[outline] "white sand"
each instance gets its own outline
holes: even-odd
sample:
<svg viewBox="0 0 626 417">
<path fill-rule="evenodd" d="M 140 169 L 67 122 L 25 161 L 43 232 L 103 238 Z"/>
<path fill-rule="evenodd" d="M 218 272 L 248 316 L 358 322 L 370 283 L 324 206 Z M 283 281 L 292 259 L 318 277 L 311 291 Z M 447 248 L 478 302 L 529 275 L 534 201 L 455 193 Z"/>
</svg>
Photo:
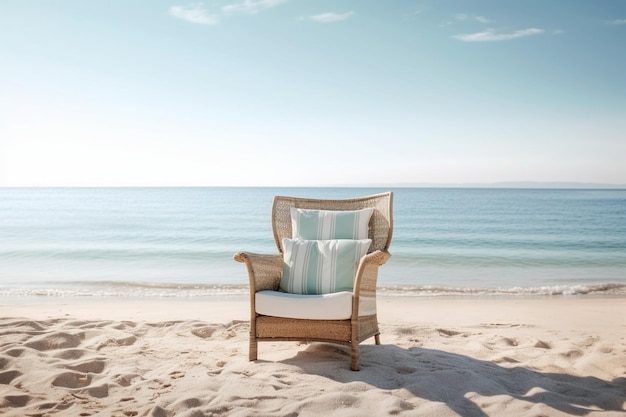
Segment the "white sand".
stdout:
<svg viewBox="0 0 626 417">
<path fill-rule="evenodd" d="M 248 305 L 245 299 L 210 301 L 114 301 L 66 302 L 60 299 L 34 305 L 0 305 L 0 416 L 181 416 L 194 417 L 219 415 L 242 416 L 626 416 L 626 298 L 566 298 L 450 299 L 382 297 L 379 301 L 382 346 L 366 341 L 361 348 L 361 372 L 349 371 L 349 349 L 328 344 L 260 343 L 258 362 L 248 363 Z"/>
</svg>

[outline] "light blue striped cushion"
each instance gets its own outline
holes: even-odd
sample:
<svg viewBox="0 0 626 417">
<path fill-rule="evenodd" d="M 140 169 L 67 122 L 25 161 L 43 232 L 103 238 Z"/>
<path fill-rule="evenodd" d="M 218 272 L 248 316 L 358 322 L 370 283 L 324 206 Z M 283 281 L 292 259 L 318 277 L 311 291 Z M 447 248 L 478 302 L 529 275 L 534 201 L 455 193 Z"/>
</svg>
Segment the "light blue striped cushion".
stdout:
<svg viewBox="0 0 626 417">
<path fill-rule="evenodd" d="M 290 208 L 292 224 L 292 236 L 294 239 L 317 240 L 344 239 L 368 239 L 369 221 L 373 212 L 373 208 L 351 211 L 339 211 L 317 210 Z"/>
<path fill-rule="evenodd" d="M 356 272 L 360 259 L 366 255 L 371 243 L 371 239 L 353 240 L 317 240 L 283 239 L 284 257 L 283 274 L 279 287 L 286 292 L 296 294 L 325 294 L 343 291 L 352 291 Z"/>
</svg>

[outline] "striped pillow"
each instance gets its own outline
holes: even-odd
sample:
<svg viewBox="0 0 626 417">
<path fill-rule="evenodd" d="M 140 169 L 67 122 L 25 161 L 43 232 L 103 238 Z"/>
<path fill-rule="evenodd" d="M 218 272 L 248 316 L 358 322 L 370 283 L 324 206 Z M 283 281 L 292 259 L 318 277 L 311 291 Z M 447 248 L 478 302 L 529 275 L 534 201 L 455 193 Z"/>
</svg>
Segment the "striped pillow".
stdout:
<svg viewBox="0 0 626 417">
<path fill-rule="evenodd" d="M 371 239 L 353 240 L 301 240 L 283 239 L 284 255 L 283 274 L 280 284 L 280 289 L 288 293 L 301 294 L 323 294 L 353 290 L 355 276 L 359 261 L 367 252 L 371 243 Z"/>
<path fill-rule="evenodd" d="M 369 221 L 373 212 L 373 208 L 369 208 L 353 211 L 340 211 L 314 210 L 291 208 L 290 211 L 292 223 L 292 236 L 294 239 L 317 240 L 344 239 L 368 239 Z"/>
</svg>

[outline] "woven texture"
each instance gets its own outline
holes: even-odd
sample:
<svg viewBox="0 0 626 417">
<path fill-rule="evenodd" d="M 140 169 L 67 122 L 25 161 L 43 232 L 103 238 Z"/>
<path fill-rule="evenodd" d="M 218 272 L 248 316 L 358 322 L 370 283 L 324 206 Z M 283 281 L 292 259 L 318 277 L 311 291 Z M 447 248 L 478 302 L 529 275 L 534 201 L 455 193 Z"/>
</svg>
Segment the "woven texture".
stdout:
<svg viewBox="0 0 626 417">
<path fill-rule="evenodd" d="M 283 253 L 282 238 L 292 238 L 291 208 L 323 210 L 357 210 L 371 208 L 375 209 L 369 222 L 369 238 L 373 240 L 368 252 L 373 252 L 377 250 L 388 250 L 391 242 L 393 226 L 392 215 L 392 193 L 388 192 L 371 196 L 341 200 L 325 200 L 275 196 L 272 211 L 272 224 L 275 242 L 281 254 Z"/>
<path fill-rule="evenodd" d="M 393 194 L 389 192 L 358 198 L 342 200 L 323 200 L 275 196 L 272 212 L 272 224 L 274 236 L 279 255 L 268 255 L 240 252 L 234 255 L 234 259 L 245 264 L 248 272 L 250 285 L 250 305 L 251 309 L 249 358 L 252 362 L 258 358 L 258 341 L 314 341 L 335 343 L 350 346 L 351 362 L 349 367 L 353 370 L 359 370 L 359 343 L 374 336 L 376 344 L 380 344 L 378 323 L 376 312 L 376 291 L 379 267 L 385 263 L 391 256 L 388 251 L 391 241 L 393 228 L 392 209 Z M 283 254 L 282 239 L 292 239 L 292 228 L 290 211 L 291 207 L 318 210 L 358 210 L 366 208 L 374 208 L 367 233 L 372 241 L 367 255 L 362 258 L 356 272 L 352 302 L 352 317 L 347 320 L 302 320 L 257 315 L 255 307 L 255 292 L 263 290 L 277 290 L 280 282 L 283 269 Z"/>
</svg>

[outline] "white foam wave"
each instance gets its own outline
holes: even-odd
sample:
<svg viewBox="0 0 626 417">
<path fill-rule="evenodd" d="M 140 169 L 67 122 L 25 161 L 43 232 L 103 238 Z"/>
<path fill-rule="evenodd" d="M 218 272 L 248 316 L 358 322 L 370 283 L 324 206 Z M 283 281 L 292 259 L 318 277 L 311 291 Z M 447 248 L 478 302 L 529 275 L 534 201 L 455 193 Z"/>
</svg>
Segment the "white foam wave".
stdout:
<svg viewBox="0 0 626 417">
<path fill-rule="evenodd" d="M 74 298 L 84 297 L 103 298 L 161 298 L 194 299 L 206 297 L 227 296 L 247 296 L 249 292 L 248 285 L 231 285 L 175 284 L 165 283 L 159 284 L 136 282 L 95 282 L 69 285 L 44 285 L 32 287 L 10 287 L 0 288 L 0 297 L 16 298 L 23 297 L 46 297 L 57 298 L 61 297 Z M 609 283 L 593 285 L 569 285 L 526 287 L 496 288 L 485 288 L 430 286 L 387 286 L 379 287 L 378 291 L 379 295 L 390 296 L 416 296 L 423 297 L 456 296 L 574 296 L 596 295 L 626 296 L 626 284 Z"/>
<path fill-rule="evenodd" d="M 582 285 L 564 285 L 550 286 L 498 288 L 484 288 L 429 286 L 389 286 L 380 288 L 378 293 L 387 295 L 410 296 L 522 296 L 560 296 L 583 295 L 622 295 L 626 296 L 626 284 L 608 283 L 606 284 Z"/>
</svg>

